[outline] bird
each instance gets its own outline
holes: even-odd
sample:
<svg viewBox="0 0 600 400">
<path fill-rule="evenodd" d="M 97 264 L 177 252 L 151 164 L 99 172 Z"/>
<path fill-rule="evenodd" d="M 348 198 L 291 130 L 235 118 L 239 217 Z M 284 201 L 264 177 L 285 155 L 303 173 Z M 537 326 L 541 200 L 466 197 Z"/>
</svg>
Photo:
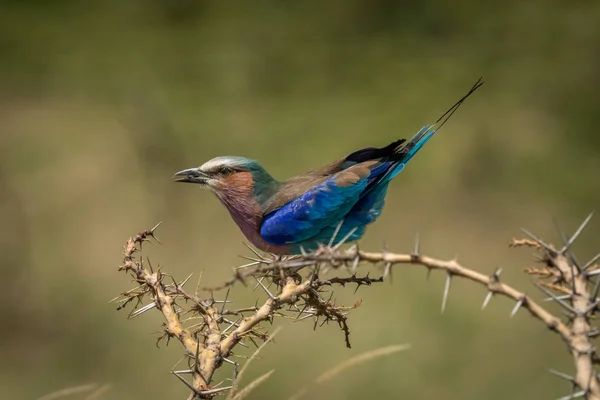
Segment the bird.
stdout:
<svg viewBox="0 0 600 400">
<path fill-rule="evenodd" d="M 199 167 L 185 169 L 174 174 L 175 182 L 196 184 L 213 192 L 227 209 L 233 219 L 249 242 L 257 249 L 277 256 L 294 255 L 316 250 L 321 246 L 338 247 L 343 243 L 356 241 L 364 235 L 367 226 L 377 220 L 383 209 L 388 186 L 391 180 L 398 175 L 415 155 L 442 127 L 467 98 L 483 84 L 481 77 L 467 93 L 433 123 L 422 128 L 409 140 L 399 139 L 382 148 L 370 147 L 355 151 L 345 157 L 310 172 L 279 182 L 256 161 L 238 156 L 220 156 L 207 161 Z"/>
</svg>

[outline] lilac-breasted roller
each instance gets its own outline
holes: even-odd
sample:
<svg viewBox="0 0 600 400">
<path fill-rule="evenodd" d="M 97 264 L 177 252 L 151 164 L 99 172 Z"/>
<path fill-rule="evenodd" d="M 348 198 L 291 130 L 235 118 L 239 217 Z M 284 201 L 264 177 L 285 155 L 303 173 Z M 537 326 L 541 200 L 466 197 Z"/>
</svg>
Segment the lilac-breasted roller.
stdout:
<svg viewBox="0 0 600 400">
<path fill-rule="evenodd" d="M 460 106 L 468 96 L 483 84 L 480 78 L 469 91 L 433 124 L 424 126 L 410 140 L 400 139 L 382 148 L 367 148 L 356 151 L 319 169 L 292 178 L 282 182 L 275 179 L 256 161 L 236 156 L 223 156 L 214 158 L 197 168 L 186 169 L 176 173 L 174 178 L 178 182 L 196 183 L 213 191 L 223 204 L 248 240 L 259 249 L 271 253 L 285 255 L 296 254 L 317 248 L 319 244 L 333 244 L 357 240 L 363 236 L 366 226 L 376 220 L 381 213 L 389 183 L 445 123 Z"/>
</svg>

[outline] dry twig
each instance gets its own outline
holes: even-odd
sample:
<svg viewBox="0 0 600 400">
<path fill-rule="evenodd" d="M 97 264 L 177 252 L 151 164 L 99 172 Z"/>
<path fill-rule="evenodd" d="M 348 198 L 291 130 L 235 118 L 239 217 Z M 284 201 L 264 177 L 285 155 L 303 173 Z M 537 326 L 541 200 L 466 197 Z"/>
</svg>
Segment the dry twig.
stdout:
<svg viewBox="0 0 600 400">
<path fill-rule="evenodd" d="M 266 341 L 270 336 L 260 328 L 264 322 L 272 322 L 275 317 L 295 315 L 296 320 L 312 319 L 315 328 L 329 322 L 336 322 L 344 334 L 346 346 L 350 347 L 350 332 L 347 322 L 347 313 L 361 302 L 348 307 L 336 305 L 332 291 L 328 298 L 323 297 L 325 291 L 333 286 L 369 286 L 391 276 L 392 269 L 400 265 L 421 265 L 429 271 L 440 270 L 446 274 L 442 306 L 444 312 L 452 277 L 464 278 L 488 289 L 482 308 L 487 305 L 494 295 L 504 296 L 516 302 L 510 317 L 522 308 L 560 336 L 573 356 L 576 370 L 574 377 L 554 372 L 571 382 L 579 395 L 589 399 L 600 400 L 600 385 L 595 369 L 598 357 L 590 339 L 600 333 L 591 323 L 591 319 L 598 310 L 600 282 L 599 255 L 583 266 L 579 265 L 571 251 L 572 245 L 590 219 L 591 214 L 570 239 L 564 238 L 564 246 L 559 250 L 526 231 L 527 239 L 513 239 L 511 247 L 528 246 L 539 252 L 543 267 L 526 269 L 527 273 L 539 280 L 537 287 L 563 308 L 569 318 L 565 321 L 548 311 L 530 296 L 501 281 L 499 269 L 488 276 L 463 266 L 456 260 L 440 260 L 419 254 L 418 241 L 412 254 L 397 254 L 385 250 L 381 252 L 364 252 L 355 246 L 343 251 L 339 246 L 323 246 L 313 252 L 291 257 L 266 257 L 253 250 L 255 257 L 249 258 L 250 263 L 235 269 L 235 277 L 220 287 L 209 289 L 210 297 L 201 299 L 197 290 L 190 294 L 183 288 L 191 276 L 179 283 L 159 269 L 154 271 L 149 262 L 147 268 L 134 257 L 144 242 L 154 237 L 155 227 L 130 238 L 125 247 L 124 260 L 119 269 L 132 275 L 138 286 L 122 294 L 117 300 L 122 303 L 119 308 L 135 301 L 130 317 L 136 317 L 153 308 L 159 310 L 165 318 L 164 333 L 158 340 L 175 338 L 184 346 L 190 369 L 172 372 L 192 390 L 191 399 L 207 399 L 236 387 L 238 364 L 230 359 L 237 345 L 247 346 L 246 340 L 256 344 L 256 340 Z M 228 292 L 237 281 L 246 284 L 252 278 L 267 296 L 263 304 L 235 309 L 228 306 Z M 233 366 L 233 384 L 229 386 L 211 386 L 213 375 L 225 362 Z M 356 269 L 362 263 L 382 265 L 382 277 L 357 276 Z M 236 394 L 232 389 L 231 397 L 238 398 L 269 377 L 269 373 Z M 353 270 L 351 277 L 332 276 L 326 279 L 320 276 L 330 271 Z M 213 291 L 228 288 L 223 300 L 217 301 L 212 296 Z M 186 327 L 182 316 L 189 314 L 195 323 Z M 183 378 L 184 373 L 192 376 L 191 384 Z M 152 299 L 148 304 L 142 305 L 146 295 Z"/>
<path fill-rule="evenodd" d="M 347 322 L 347 312 L 359 306 L 360 302 L 348 307 L 336 305 L 332 295 L 327 299 L 323 297 L 325 288 L 350 283 L 361 285 L 371 285 L 384 279 L 355 276 L 344 278 L 335 277 L 327 280 L 319 280 L 318 268 L 313 269 L 304 279 L 299 273 L 299 269 L 285 269 L 274 266 L 278 262 L 285 262 L 285 258 L 273 261 L 273 267 L 246 275 L 255 279 L 267 296 L 263 305 L 234 309 L 228 308 L 228 291 L 224 300 L 215 300 L 212 295 L 208 298 L 201 298 L 198 292 L 190 293 L 183 288 L 191 276 L 178 283 L 175 279 L 158 269 L 154 270 L 148 261 L 147 268 L 141 260 L 135 258 L 143 243 L 155 237 L 155 228 L 141 232 L 127 241 L 124 252 L 124 262 L 118 269 L 130 274 L 138 286 L 121 294 L 115 301 L 121 302 L 120 309 L 133 302 L 135 306 L 129 315 L 134 318 L 152 309 L 158 309 L 165 317 L 164 334 L 159 337 L 157 345 L 163 340 L 176 339 L 184 346 L 189 363 L 189 369 L 172 372 L 193 391 L 192 399 L 211 398 L 234 387 L 235 383 L 230 386 L 211 386 L 213 375 L 225 362 L 233 365 L 233 381 L 236 381 L 238 364 L 230 359 L 237 344 L 247 346 L 243 341 L 247 340 L 256 344 L 255 340 L 268 341 L 269 335 L 261 329 L 261 322 L 272 322 L 275 317 L 294 315 L 297 320 L 312 319 L 316 327 L 331 321 L 336 322 L 344 333 L 346 346 L 350 347 L 350 332 Z M 194 320 L 195 324 L 186 327 L 182 316 L 191 314 L 187 321 Z M 192 376 L 190 384 L 184 377 L 187 373 Z M 148 304 L 143 304 L 146 297 L 152 299 Z M 276 290 L 273 294 L 269 288 L 273 284 Z M 240 396 L 244 389 L 235 396 Z"/>
</svg>

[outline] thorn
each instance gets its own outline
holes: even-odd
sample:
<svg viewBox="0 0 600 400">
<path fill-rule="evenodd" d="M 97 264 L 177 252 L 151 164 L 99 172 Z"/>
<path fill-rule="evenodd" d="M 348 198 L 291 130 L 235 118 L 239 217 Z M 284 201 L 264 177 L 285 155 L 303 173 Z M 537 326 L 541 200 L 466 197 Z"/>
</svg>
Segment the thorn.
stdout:
<svg viewBox="0 0 600 400">
<path fill-rule="evenodd" d="M 334 293 L 332 292 L 331 291 L 330 296 L 326 302 L 327 305 L 331 304 L 331 301 L 333 297 Z"/>
<path fill-rule="evenodd" d="M 563 300 L 571 299 L 572 295 L 559 295 L 561 296 L 556 296 L 556 298 Z M 544 299 L 542 300 L 546 302 L 555 301 L 555 299 L 551 297 L 549 297 Z"/>
<path fill-rule="evenodd" d="M 152 267 L 150 259 L 147 256 L 147 261 L 151 275 L 152 274 L 154 273 L 153 267 Z"/>
<path fill-rule="evenodd" d="M 590 304 L 590 305 L 583 313 L 583 315 L 592 314 L 600 303 L 600 300 L 598 300 Z"/>
<path fill-rule="evenodd" d="M 493 295 L 493 292 L 490 291 L 485 298 L 481 308 L 482 310 L 485 309 L 491 299 Z"/>
<path fill-rule="evenodd" d="M 259 286 L 258 282 L 252 290 L 254 292 L 260 285 Z M 264 274 L 260 279 L 262 279 L 260 280 L 264 279 Z M 258 279 L 256 278 L 258 277 L 254 276 L 255 279 Z"/>
<path fill-rule="evenodd" d="M 189 383 L 176 371 L 172 371 L 171 373 L 173 374 L 182 382 L 196 395 L 198 394 L 198 391 Z"/>
<path fill-rule="evenodd" d="M 499 282 L 499 279 L 502 272 L 502 268 L 498 268 L 494 271 L 493 275 L 493 279 L 497 282 Z"/>
<path fill-rule="evenodd" d="M 383 276 L 384 278 L 388 276 L 389 274 L 391 284 L 392 282 L 392 276 L 391 271 L 392 263 L 390 262 L 388 262 L 385 264 Z"/>
<path fill-rule="evenodd" d="M 263 263 L 261 262 L 263 261 L 255 261 L 251 263 L 250 263 L 235 267 L 234 269 L 237 270 L 243 269 L 255 266 Z"/>
<path fill-rule="evenodd" d="M 354 258 L 353 263 L 351 268 L 351 272 L 355 274 L 360 260 L 360 257 L 357 252 L 356 256 Z"/>
<path fill-rule="evenodd" d="M 559 253 L 564 255 L 569 249 L 574 242 L 580 234 L 590 221 L 594 214 L 593 210 L 586 218 L 573 235 L 565 245 L 559 252 Z"/>
<path fill-rule="evenodd" d="M 577 392 L 573 392 L 572 394 L 565 396 L 562 397 L 556 400 L 570 400 L 585 396 L 586 392 L 582 390 L 582 391 Z"/>
<path fill-rule="evenodd" d="M 234 365 L 238 365 L 238 363 L 225 357 L 222 357 L 222 360 L 230 364 Z"/>
<path fill-rule="evenodd" d="M 568 256 L 570 263 L 574 264 L 578 271 L 582 271 L 581 270 L 580 266 L 574 254 L 570 251 L 568 251 L 567 247 L 569 242 L 564 232 L 561 228 L 557 220 L 555 219 L 554 218 L 554 223 L 558 232 L 560 235 L 564 245 L 563 249 Z"/>
<path fill-rule="evenodd" d="M 600 331 L 595 329 L 596 330 L 592 330 L 587 333 L 587 336 L 591 338 L 593 338 L 599 335 L 600 335 Z"/>
<path fill-rule="evenodd" d="M 222 332 L 222 334 L 224 334 L 230 330 L 233 326 L 236 326 L 240 324 L 236 321 L 231 321 L 229 326 L 226 327 Z M 238 320 L 239 322 L 239 319 Z"/>
<path fill-rule="evenodd" d="M 232 389 L 232 386 L 226 386 L 228 387 L 224 387 L 212 389 L 204 391 L 201 391 L 200 395 L 210 395 L 215 394 L 228 390 Z"/>
<path fill-rule="evenodd" d="M 186 370 L 181 370 L 175 371 L 171 371 L 172 373 L 185 374 L 192 374 L 194 371 L 190 369 Z"/>
<path fill-rule="evenodd" d="M 578 312 L 574 310 L 571 306 L 564 301 L 562 300 L 549 290 L 545 287 L 541 285 L 536 283 L 536 287 L 545 293 L 549 296 L 555 301 L 569 311 L 575 314 L 576 315 L 578 315 Z"/>
<path fill-rule="evenodd" d="M 449 292 L 452 275 L 449 273 L 447 273 L 447 277 L 446 279 L 443 297 L 442 307 L 441 308 L 441 312 L 444 313 L 446 307 L 447 299 Z"/>
<path fill-rule="evenodd" d="M 275 296 L 272 295 L 267 288 L 262 282 L 263 277 L 262 279 L 261 277 L 260 279 L 255 277 L 255 278 L 260 286 L 262 287 L 265 292 L 266 292 L 270 299 L 275 299 Z"/>
<path fill-rule="evenodd" d="M 249 250 L 262 260 L 265 260 L 265 258 L 256 250 L 248 244 L 244 242 L 242 242 Z"/>
<path fill-rule="evenodd" d="M 347 254 L 349 254 L 356 253 L 358 248 L 357 243 L 355 243 L 352 245 L 346 250 Z"/>
<path fill-rule="evenodd" d="M 136 310 L 134 310 L 129 314 L 128 319 L 132 319 L 139 316 L 140 315 L 149 310 L 156 307 L 156 303 L 154 302 L 152 302 Z"/>
<path fill-rule="evenodd" d="M 203 273 L 203 270 L 201 270 L 199 274 L 197 284 L 194 292 L 197 297 L 199 289 L 199 288 Z"/>
<path fill-rule="evenodd" d="M 154 233 L 158 227 L 162 224 L 162 221 L 158 222 L 150 231 L 150 232 Z"/>
<path fill-rule="evenodd" d="M 333 250 L 337 250 L 342 245 L 357 231 L 358 227 L 354 227 L 349 233 L 342 238 L 333 248 Z"/>
<path fill-rule="evenodd" d="M 239 255 L 239 257 L 245 260 L 246 260 L 258 263 L 259 264 L 267 264 L 270 262 L 268 261 L 263 259 L 257 258 L 252 257 L 243 255 Z"/>
<path fill-rule="evenodd" d="M 296 318 L 297 321 L 299 318 L 304 312 L 308 307 L 308 304 L 305 304 L 303 308 L 298 314 Z"/>
<path fill-rule="evenodd" d="M 228 287 L 227 290 L 223 303 L 220 313 L 222 315 L 224 311 L 230 291 L 231 287 Z"/>
<path fill-rule="evenodd" d="M 528 236 L 544 248 L 548 253 L 552 255 L 556 254 L 556 252 L 552 247 L 536 236 L 524 228 L 520 229 Z"/>
<path fill-rule="evenodd" d="M 333 234 L 329 242 L 327 247 L 331 248 L 333 246 L 335 239 L 339 232 L 343 223 L 344 223 L 344 219 L 342 219 L 338 224 L 335 229 Z"/>
<path fill-rule="evenodd" d="M 517 302 L 511 312 L 510 317 L 511 318 L 515 316 L 517 312 L 523 304 L 525 300 L 525 297 L 521 297 Z"/>
<path fill-rule="evenodd" d="M 590 272 L 586 272 L 586 276 L 590 277 L 591 276 L 599 275 L 600 273 L 600 268 L 595 270 L 594 270 Z"/>
<path fill-rule="evenodd" d="M 320 265 L 318 264 L 316 264 L 310 279 L 311 284 L 318 278 L 319 268 L 320 270 Z"/>
<path fill-rule="evenodd" d="M 573 377 L 559 371 L 552 369 L 547 370 L 552 374 L 569 381 L 574 381 L 574 379 Z"/>
<path fill-rule="evenodd" d="M 305 316 L 300 318 L 296 318 L 296 320 L 294 322 L 302 321 L 303 320 L 314 317 L 316 315 L 312 313 L 309 313 Z"/>
<path fill-rule="evenodd" d="M 583 272 L 584 271 L 588 269 L 590 267 L 600 259 L 600 253 L 595 256 L 582 267 Z"/>
<path fill-rule="evenodd" d="M 182 288 L 183 288 L 184 285 L 188 282 L 191 277 L 192 277 L 193 273 L 191 273 L 188 277 L 183 280 L 178 286 Z"/>
<path fill-rule="evenodd" d="M 299 245 L 299 248 L 302 256 L 305 257 L 307 256 L 307 254 L 303 246 L 301 245 Z"/>
<path fill-rule="evenodd" d="M 414 249 L 412 255 L 414 258 L 418 258 L 420 254 L 420 237 L 418 231 L 415 236 L 415 242 Z"/>
<path fill-rule="evenodd" d="M 162 224 L 162 221 L 160 221 L 150 230 L 150 234 L 149 234 L 157 243 L 162 244 L 158 238 L 156 237 L 155 232 L 158 227 Z"/>
</svg>

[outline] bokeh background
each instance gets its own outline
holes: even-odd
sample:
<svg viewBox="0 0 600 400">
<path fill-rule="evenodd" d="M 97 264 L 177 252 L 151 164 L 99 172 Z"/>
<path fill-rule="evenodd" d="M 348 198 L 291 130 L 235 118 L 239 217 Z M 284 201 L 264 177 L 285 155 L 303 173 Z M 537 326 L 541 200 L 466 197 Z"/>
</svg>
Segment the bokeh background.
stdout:
<svg viewBox="0 0 600 400">
<path fill-rule="evenodd" d="M 130 322 L 107 301 L 131 286 L 126 276 L 116 272 L 127 237 L 162 220 L 159 236 L 163 244 L 148 246 L 146 255 L 180 278 L 203 271 L 203 285 L 221 284 L 246 253 L 241 234 L 214 196 L 190 186 L 172 184 L 171 174 L 219 155 L 242 155 L 260 160 L 278 179 L 307 171 L 362 147 L 379 146 L 412 134 L 443 112 L 482 75 L 486 82 L 391 186 L 384 214 L 362 241 L 363 248 L 409 251 L 418 231 L 426 254 L 442 258 L 458 257 L 465 265 L 486 273 L 502 266 L 503 279 L 532 294 L 536 291 L 522 271 L 534 261 L 528 250 L 508 250 L 507 243 L 523 226 L 556 243 L 555 218 L 569 232 L 599 204 L 600 138 L 600 1 L 393 1 L 387 0 L 218 2 L 186 0 L 119 1 L 5 0 L 0 3 L 0 246 L 2 277 L 0 296 L 0 385 L 5 399 L 32 399 L 61 388 L 92 382 L 112 384 L 104 399 L 185 399 L 187 389 L 168 373 L 183 352 L 176 342 L 157 350 L 155 344 L 162 320 L 158 313 L 148 313 Z M 275 344 L 267 347 L 246 377 L 247 381 L 275 367 L 276 372 L 251 398 L 287 398 L 326 369 L 365 350 L 397 343 L 412 343 L 412 350 L 358 367 L 313 391 L 309 397 L 325 399 L 399 398 L 412 399 L 547 399 L 569 394 L 570 386 L 547 373 L 548 367 L 572 373 L 572 361 L 561 340 L 523 312 L 509 320 L 512 303 L 500 298 L 481 312 L 485 289 L 455 279 L 445 314 L 440 315 L 444 276 L 416 267 L 402 267 L 395 271 L 393 284 L 338 293 L 339 302 L 365 301 L 351 316 L 353 349 L 345 349 L 342 334 L 334 325 L 312 332 L 312 324 L 276 323 L 284 327 Z M 600 219 L 595 219 L 576 246 L 581 260 L 599 252 Z M 246 305 L 260 295 L 240 286 L 233 297 Z"/>
</svg>

